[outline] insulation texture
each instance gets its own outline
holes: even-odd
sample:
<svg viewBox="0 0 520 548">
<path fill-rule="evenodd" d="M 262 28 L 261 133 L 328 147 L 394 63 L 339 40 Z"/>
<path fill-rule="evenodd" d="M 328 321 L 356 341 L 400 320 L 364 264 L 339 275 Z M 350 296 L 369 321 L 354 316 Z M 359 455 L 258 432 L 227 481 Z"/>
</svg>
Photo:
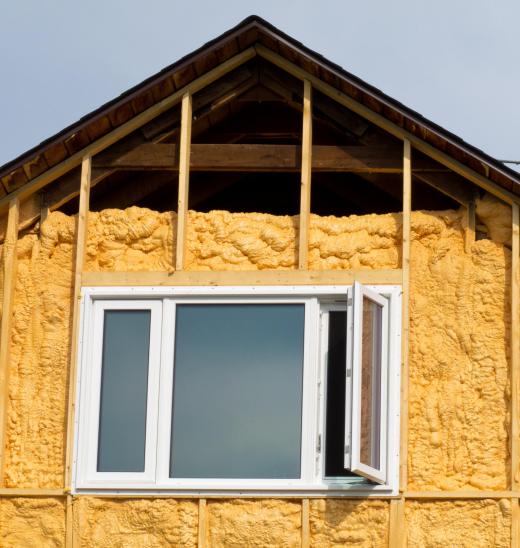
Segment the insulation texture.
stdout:
<svg viewBox="0 0 520 548">
<path fill-rule="evenodd" d="M 462 211 L 412 213 L 409 465 L 410 490 L 507 489 L 509 408 L 508 364 L 510 256 L 503 234 L 495 240 L 479 240 L 473 244 L 471 255 L 464 254 Z M 58 212 L 51 214 L 42 226 L 41 235 L 27 234 L 19 240 L 17 285 L 15 289 L 6 455 L 6 485 L 13 487 L 63 487 L 64 436 L 71 307 L 73 250 L 75 220 Z M 189 214 L 187 266 L 193 270 L 295 269 L 298 218 L 256 214 L 235 214 L 219 212 Z M 196 542 L 196 503 L 170 500 L 116 500 L 79 497 L 75 502 L 75 528 L 83 546 L 189 545 Z M 126 210 L 108 210 L 90 215 L 86 266 L 88 270 L 171 270 L 176 216 L 133 207 Z M 395 268 L 400 264 L 401 218 L 398 214 L 341 217 L 311 218 L 309 261 L 312 269 L 361 268 Z M 209 537 L 214 545 L 297 545 L 301 529 L 299 504 L 282 501 L 237 501 L 208 501 Z M 459 545 L 456 539 L 480 531 L 484 540 L 501 547 L 508 521 L 507 502 L 466 501 L 467 512 L 449 513 L 459 502 L 408 503 L 407 510 L 411 546 L 437 546 L 427 533 L 428 521 L 446 523 L 446 545 Z M 387 539 L 388 503 L 328 500 L 311 502 L 311 533 L 316 546 L 349 544 L 365 546 L 383 546 Z M 27 523 L 25 535 L 37 535 L 29 545 L 42 545 L 61 535 L 63 507 L 60 501 L 36 499 L 1 501 L 8 525 L 0 530 L 7 535 L 17 523 Z M 486 218 L 487 226 L 502 226 L 490 213 Z M 38 541 L 45 531 L 45 542 Z"/>
<path fill-rule="evenodd" d="M 57 548 L 65 545 L 65 506 L 63 501 L 51 498 L 0 498 L 0 546 L 7 548 L 35 547 L 42 548 Z"/>
<path fill-rule="evenodd" d="M 407 525 L 408 546 L 416 548 L 444 548 L 448 547 L 467 548 L 505 548 L 510 546 L 511 538 L 511 505 L 509 500 L 494 500 L 462 501 L 406 502 L 405 517 Z"/>
<path fill-rule="evenodd" d="M 233 500 L 231 501 L 208 501 L 207 505 L 208 519 L 208 545 L 213 548 L 246 546 L 267 548 L 272 546 L 289 547 L 299 547 L 301 542 L 301 505 L 299 501 L 291 502 L 280 500 L 260 500 L 256 501 L 244 500 Z"/>
<path fill-rule="evenodd" d="M 492 240 L 478 240 L 473 246 L 471 254 L 464 254 L 460 215 L 454 212 L 438 214 L 415 212 L 412 221 L 410 337 L 409 486 L 410 490 L 507 489 L 509 400 L 508 393 L 508 349 L 510 318 L 510 251 Z"/>
<path fill-rule="evenodd" d="M 196 547 L 198 532 L 198 503 L 190 500 L 154 499 L 117 500 L 91 497 L 78 497 L 74 503 L 74 527 L 77 544 L 82 547 L 111 548 L 138 548 L 142 547 L 157 548 L 168 546 Z"/>
<path fill-rule="evenodd" d="M 322 499 L 310 501 L 310 525 L 312 546 L 318 548 L 348 546 L 371 547 L 382 547 L 387 546 L 388 540 L 389 502 L 383 501 L 343 500 L 333 499 Z"/>
</svg>

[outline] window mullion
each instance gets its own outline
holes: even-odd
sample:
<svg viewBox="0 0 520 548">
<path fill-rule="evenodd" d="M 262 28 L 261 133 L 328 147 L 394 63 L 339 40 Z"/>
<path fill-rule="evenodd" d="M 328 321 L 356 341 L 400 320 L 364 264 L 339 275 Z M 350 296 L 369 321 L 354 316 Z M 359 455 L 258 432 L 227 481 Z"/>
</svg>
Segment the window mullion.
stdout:
<svg viewBox="0 0 520 548">
<path fill-rule="evenodd" d="M 174 300 L 170 299 L 164 299 L 163 303 L 162 326 L 162 335 L 160 377 L 157 433 L 156 456 L 156 484 L 159 486 L 167 484 L 169 480 L 170 453 L 173 386 L 174 364 L 175 330 L 175 322 L 176 304 Z"/>
</svg>

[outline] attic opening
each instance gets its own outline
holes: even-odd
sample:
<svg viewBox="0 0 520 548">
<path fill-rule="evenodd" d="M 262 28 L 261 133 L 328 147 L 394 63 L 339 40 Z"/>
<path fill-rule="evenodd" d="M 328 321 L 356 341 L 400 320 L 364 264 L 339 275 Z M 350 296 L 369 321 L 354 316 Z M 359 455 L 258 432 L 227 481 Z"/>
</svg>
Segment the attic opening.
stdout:
<svg viewBox="0 0 520 548">
<path fill-rule="evenodd" d="M 280 215 L 298 215 L 300 207 L 303 99 L 303 82 L 256 56 L 193 95 L 192 106 L 188 208 L 200 211 L 225 210 L 232 212 L 259 212 Z M 311 214 L 342 216 L 357 214 L 400 212 L 402 208 L 402 141 L 316 90 L 312 92 L 312 159 Z M 112 207 L 123 208 L 134 205 L 160 211 L 175 211 L 177 207 L 181 108 L 179 103 L 94 157 L 90 208 L 94 211 Z M 461 202 L 456 191 L 458 187 L 468 188 L 469 183 L 440 164 L 414 150 L 412 209 L 441 210 L 458 208 Z M 75 198 L 59 208 L 70 215 L 76 212 L 78 204 Z"/>
</svg>

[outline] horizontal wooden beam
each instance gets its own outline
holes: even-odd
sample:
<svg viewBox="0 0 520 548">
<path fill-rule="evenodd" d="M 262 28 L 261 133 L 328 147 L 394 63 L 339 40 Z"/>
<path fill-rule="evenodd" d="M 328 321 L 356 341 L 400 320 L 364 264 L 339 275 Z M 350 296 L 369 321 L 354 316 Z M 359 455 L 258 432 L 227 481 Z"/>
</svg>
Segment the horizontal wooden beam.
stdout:
<svg viewBox="0 0 520 548">
<path fill-rule="evenodd" d="M 491 499 L 512 498 L 517 497 L 520 493 L 517 491 L 506 490 L 500 491 L 494 491 L 463 490 L 459 491 L 408 491 L 403 494 L 404 498 L 420 500 L 418 499 L 437 500 L 446 499 L 450 500 L 465 499 Z"/>
<path fill-rule="evenodd" d="M 299 171 L 301 167 L 301 147 L 296 145 L 244 144 L 192 144 L 189 170 L 211 171 Z M 402 162 L 399 149 L 382 146 L 312 146 L 312 167 L 314 171 L 341 172 L 398 173 L 402 172 Z M 144 170 L 149 169 L 178 169 L 178 147 L 174 144 L 162 144 L 145 143 L 123 153 L 107 150 L 93 158 L 93 167 L 100 169 Z M 415 171 L 430 170 L 439 170 L 430 161 L 422 161 L 415 167 Z"/>
<path fill-rule="evenodd" d="M 61 489 L 35 488 L 0 488 L 0 497 L 51 497 L 64 496 L 67 494 L 65 490 Z"/>
<path fill-rule="evenodd" d="M 279 270 L 245 271 L 178 271 L 170 273 L 164 272 L 84 272 L 82 276 L 82 286 L 193 286 L 276 285 L 349 285 L 356 281 L 367 284 L 385 284 L 392 285 L 401 284 L 402 278 L 402 273 L 400 269 L 381 270 L 361 270 L 286 271 Z"/>
</svg>

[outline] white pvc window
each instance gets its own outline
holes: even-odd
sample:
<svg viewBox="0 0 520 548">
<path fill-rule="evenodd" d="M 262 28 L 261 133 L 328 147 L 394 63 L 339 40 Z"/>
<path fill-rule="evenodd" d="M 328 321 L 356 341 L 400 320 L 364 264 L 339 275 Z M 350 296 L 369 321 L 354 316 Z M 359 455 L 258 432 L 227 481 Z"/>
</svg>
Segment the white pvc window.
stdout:
<svg viewBox="0 0 520 548">
<path fill-rule="evenodd" d="M 399 365 L 399 287 L 366 288 L 358 284 L 354 287 L 156 288 L 94 288 L 84 290 L 80 347 L 81 363 L 78 383 L 79 411 L 77 415 L 74 487 L 78 490 L 156 490 L 204 492 L 244 491 L 250 493 L 321 490 L 336 493 L 396 492 Z"/>
<path fill-rule="evenodd" d="M 356 282 L 353 289 L 352 339 L 352 362 L 350 375 L 352 379 L 351 424 L 351 447 L 350 456 L 346 454 L 345 463 L 352 471 L 383 485 L 387 479 L 387 415 L 386 406 L 388 390 L 388 299 Z"/>
</svg>

